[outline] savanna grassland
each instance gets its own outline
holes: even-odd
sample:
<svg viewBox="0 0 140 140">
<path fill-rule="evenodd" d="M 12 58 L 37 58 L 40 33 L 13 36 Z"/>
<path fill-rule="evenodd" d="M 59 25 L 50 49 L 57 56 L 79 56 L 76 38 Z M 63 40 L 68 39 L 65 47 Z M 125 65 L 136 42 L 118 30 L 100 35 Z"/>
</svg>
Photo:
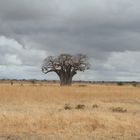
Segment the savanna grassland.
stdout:
<svg viewBox="0 0 140 140">
<path fill-rule="evenodd" d="M 0 84 L 0 140 L 140 140 L 140 87 L 135 87 L 131 85 L 117 86 L 119 85 L 90 85 L 92 84 L 84 85 L 75 84 L 70 87 L 61 87 L 57 84 L 15 84 L 12 86 L 8 84 Z"/>
</svg>

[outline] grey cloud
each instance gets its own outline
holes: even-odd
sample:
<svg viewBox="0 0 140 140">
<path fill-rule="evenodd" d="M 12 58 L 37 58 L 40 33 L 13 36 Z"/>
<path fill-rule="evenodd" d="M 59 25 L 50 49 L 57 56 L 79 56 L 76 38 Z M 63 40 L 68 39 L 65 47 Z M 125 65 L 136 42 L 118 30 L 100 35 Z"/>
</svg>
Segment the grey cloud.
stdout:
<svg viewBox="0 0 140 140">
<path fill-rule="evenodd" d="M 12 39 L 15 40 L 18 44 L 17 48 L 13 48 L 14 44 L 8 46 L 4 45 L 0 48 L 0 59 L 7 55 L 11 55 L 13 62 L 20 64 L 20 61 L 22 66 L 35 66 L 36 61 L 38 66 L 45 55 L 57 55 L 64 52 L 69 53 L 86 53 L 91 59 L 95 60 L 90 62 L 94 65 L 93 70 L 96 70 L 94 76 L 100 79 L 108 79 L 108 75 L 110 74 L 112 79 L 116 79 L 120 75 L 114 76 L 112 75 L 117 71 L 123 71 L 122 64 L 120 67 L 118 62 L 116 65 L 118 67 L 109 71 L 112 67 L 109 66 L 113 62 L 108 61 L 113 53 L 127 53 L 127 51 L 131 51 L 130 60 L 134 52 L 140 52 L 140 46 L 139 48 L 140 40 L 140 1 L 136 0 L 95 0 L 87 0 L 85 1 L 77 0 L 25 0 L 21 1 L 17 0 L 0 0 L 0 35 L 5 36 L 8 40 Z M 107 63 L 109 69 L 105 69 L 104 63 Z M 120 58 L 114 59 L 116 58 L 111 58 L 116 61 L 121 59 Z M 126 67 L 126 69 L 126 74 L 128 71 Z M 17 57 L 18 61 L 15 61 Z M 135 58 L 135 62 L 136 60 L 139 58 Z M 9 63 L 8 60 L 4 60 Z M 124 60 L 126 59 L 124 55 Z M 1 65 L 2 61 L 0 60 Z"/>
<path fill-rule="evenodd" d="M 139 36 L 138 30 L 140 25 L 139 20 L 137 15 L 140 14 L 140 10 L 134 10 L 139 8 L 138 6 L 139 2 L 135 1 L 130 1 L 126 0 L 122 2 L 118 0 L 113 1 L 105 0 L 104 2 L 101 0 L 93 2 L 94 1 L 89 0 L 85 2 L 82 2 L 78 0 L 76 2 L 72 1 L 71 2 L 67 0 L 61 3 L 55 0 L 52 2 L 46 1 L 41 3 L 39 0 L 34 3 L 30 0 L 31 1 L 26 1 L 20 2 L 15 0 L 10 8 L 8 5 L 8 8 L 13 12 L 5 12 L 10 16 L 3 21 L 8 21 L 7 25 L 9 29 L 9 34 L 15 36 L 15 38 L 20 38 L 24 39 L 25 38 L 34 42 L 37 42 L 31 37 L 34 36 L 39 39 L 37 41 L 45 44 L 44 47 L 41 43 L 39 47 L 43 47 L 46 49 L 46 42 L 48 42 L 50 47 L 57 47 L 62 46 L 61 42 L 64 42 L 64 45 L 69 46 L 81 46 L 80 49 L 85 47 L 102 50 L 111 50 L 112 47 L 114 52 L 114 48 L 118 48 L 115 50 L 119 50 L 119 48 L 115 46 L 119 41 L 119 46 L 123 46 L 123 50 L 127 50 L 132 47 L 127 46 L 123 43 L 121 39 L 126 37 L 126 33 L 133 40 L 134 36 L 131 36 L 131 33 L 135 33 L 137 30 Z M 51 18 L 47 18 L 43 13 L 50 15 Z M 133 48 L 135 50 L 139 50 L 139 48 L 134 45 Z M 9 14 L 18 17 L 16 19 Z M 20 14 L 19 18 L 15 13 Z M 29 16 L 29 19 L 25 18 L 25 16 Z M 5 6 L 7 8 L 7 2 L 3 2 L 6 3 Z M 41 12 L 41 15 L 36 14 Z M 36 16 L 37 20 L 33 18 Z M 56 40 L 56 46 L 54 41 Z M 44 35 L 42 38 L 42 34 Z"/>
</svg>

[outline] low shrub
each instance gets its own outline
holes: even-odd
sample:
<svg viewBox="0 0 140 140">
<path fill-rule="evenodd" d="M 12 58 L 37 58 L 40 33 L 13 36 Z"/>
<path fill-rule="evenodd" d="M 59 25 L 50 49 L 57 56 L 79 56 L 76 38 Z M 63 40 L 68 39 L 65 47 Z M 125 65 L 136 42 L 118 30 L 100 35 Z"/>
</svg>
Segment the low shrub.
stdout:
<svg viewBox="0 0 140 140">
<path fill-rule="evenodd" d="M 137 83 L 135 82 L 133 82 L 132 85 L 133 87 L 137 87 Z"/>
<path fill-rule="evenodd" d="M 88 85 L 80 84 L 79 87 L 86 87 Z"/>
<path fill-rule="evenodd" d="M 74 108 L 77 109 L 85 109 L 86 106 L 83 104 L 79 104 Z"/>
<path fill-rule="evenodd" d="M 125 109 L 121 107 L 113 107 L 111 108 L 110 108 L 112 112 L 118 112 L 123 113 L 127 112 L 127 109 Z"/>
<path fill-rule="evenodd" d="M 92 107 L 93 108 L 98 108 L 98 105 L 97 104 L 93 104 Z"/>
<path fill-rule="evenodd" d="M 117 85 L 119 86 L 123 86 L 125 84 L 122 82 L 118 82 Z"/>
<path fill-rule="evenodd" d="M 69 105 L 71 104 L 65 104 L 64 107 L 65 110 L 71 110 L 73 108 Z"/>
</svg>

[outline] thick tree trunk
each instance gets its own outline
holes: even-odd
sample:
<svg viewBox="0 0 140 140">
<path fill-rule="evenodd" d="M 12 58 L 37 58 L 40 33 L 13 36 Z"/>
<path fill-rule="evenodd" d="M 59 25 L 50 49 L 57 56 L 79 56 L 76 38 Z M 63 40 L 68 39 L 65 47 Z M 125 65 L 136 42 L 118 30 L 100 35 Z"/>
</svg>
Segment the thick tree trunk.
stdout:
<svg viewBox="0 0 140 140">
<path fill-rule="evenodd" d="M 60 81 L 60 85 L 63 86 L 70 86 L 72 83 L 72 78 L 73 76 L 63 73 L 61 73 L 60 77 L 59 75 Z"/>
</svg>

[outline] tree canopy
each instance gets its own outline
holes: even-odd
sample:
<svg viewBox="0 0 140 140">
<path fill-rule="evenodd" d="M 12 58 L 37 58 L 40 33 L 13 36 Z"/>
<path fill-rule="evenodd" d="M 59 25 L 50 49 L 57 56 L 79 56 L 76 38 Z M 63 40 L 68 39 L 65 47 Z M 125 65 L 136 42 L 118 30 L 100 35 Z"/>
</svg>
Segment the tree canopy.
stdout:
<svg viewBox="0 0 140 140">
<path fill-rule="evenodd" d="M 46 74 L 50 72 L 54 72 L 59 76 L 60 80 L 60 85 L 71 85 L 73 76 L 77 74 L 77 71 L 86 71 L 84 70 L 89 69 L 90 66 L 88 61 L 88 57 L 86 55 L 82 54 L 73 55 L 67 54 L 62 54 L 56 57 L 52 56 L 48 56 L 48 57 L 44 59 L 42 67 L 42 72 Z"/>
</svg>

